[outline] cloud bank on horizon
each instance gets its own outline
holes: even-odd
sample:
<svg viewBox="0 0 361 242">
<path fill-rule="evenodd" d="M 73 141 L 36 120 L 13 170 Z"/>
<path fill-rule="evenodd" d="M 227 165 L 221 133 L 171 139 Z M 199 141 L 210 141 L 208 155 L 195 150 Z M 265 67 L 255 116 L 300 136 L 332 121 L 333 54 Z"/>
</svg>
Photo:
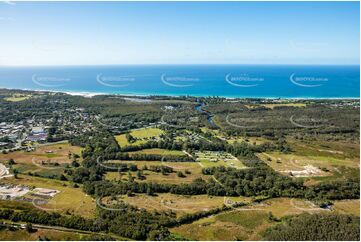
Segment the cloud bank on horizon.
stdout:
<svg viewBox="0 0 361 242">
<path fill-rule="evenodd" d="M 0 27 L 1 31 L 0 54 L 0 65 L 95 65 L 118 64 L 359 64 L 360 41 L 359 2 L 18 2 L 14 4 L 0 4 Z"/>
</svg>

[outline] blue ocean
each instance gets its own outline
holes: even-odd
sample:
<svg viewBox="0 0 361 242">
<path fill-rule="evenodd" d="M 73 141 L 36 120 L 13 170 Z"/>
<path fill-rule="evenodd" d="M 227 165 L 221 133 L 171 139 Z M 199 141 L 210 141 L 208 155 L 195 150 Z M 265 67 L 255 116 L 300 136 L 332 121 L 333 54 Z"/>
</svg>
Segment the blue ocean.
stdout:
<svg viewBox="0 0 361 242">
<path fill-rule="evenodd" d="M 70 66 L 48 67 L 0 67 L 0 88 L 55 91 L 81 93 L 97 93 L 135 95 L 162 95 L 179 96 L 183 95 L 200 96 L 240 97 L 271 98 L 360 98 L 360 77 L 359 66 L 318 66 L 266 65 L 119 65 L 113 66 Z"/>
</svg>

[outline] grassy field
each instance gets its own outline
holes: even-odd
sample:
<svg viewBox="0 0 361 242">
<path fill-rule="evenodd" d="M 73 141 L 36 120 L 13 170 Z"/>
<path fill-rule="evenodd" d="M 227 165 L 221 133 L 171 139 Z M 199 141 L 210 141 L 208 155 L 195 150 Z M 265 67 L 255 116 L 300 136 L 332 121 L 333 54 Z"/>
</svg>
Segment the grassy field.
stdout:
<svg viewBox="0 0 361 242">
<path fill-rule="evenodd" d="M 193 240 L 262 240 L 261 233 L 262 232 L 269 227 L 277 223 L 269 220 L 269 213 L 271 212 L 275 217 L 280 218 L 291 215 L 300 214 L 306 212 L 313 213 L 325 211 L 307 201 L 299 199 L 279 198 L 275 198 L 251 205 L 237 208 L 232 211 L 223 213 L 196 221 L 190 224 L 186 224 L 178 227 L 172 228 L 171 232 L 181 235 L 188 239 Z"/>
<path fill-rule="evenodd" d="M 259 107 L 264 107 L 274 109 L 276 107 L 306 107 L 306 104 L 304 103 L 275 103 L 273 104 L 267 104 L 251 105 L 245 105 L 247 108 L 252 109 Z"/>
<path fill-rule="evenodd" d="M 55 189 L 55 190 L 61 191 L 51 199 L 48 204 L 38 206 L 46 211 L 52 211 L 64 213 L 70 213 L 79 215 L 85 217 L 93 217 L 95 213 L 95 201 L 89 196 L 84 193 L 81 188 L 73 188 L 68 182 L 64 182 L 55 180 L 29 176 L 23 175 L 18 175 L 18 179 L 13 178 L 6 178 L 2 179 L 3 182 L 13 184 L 18 184 L 43 188 Z"/>
<path fill-rule="evenodd" d="M 236 224 L 241 226 L 247 229 L 255 229 L 258 225 L 263 223 L 267 218 L 267 213 L 263 211 L 237 211 L 229 213 L 224 213 L 217 216 L 217 219 L 223 222 L 228 222 Z"/>
<path fill-rule="evenodd" d="M 29 210 L 34 209 L 34 207 L 31 203 L 25 202 L 16 201 L 0 200 L 0 208 L 5 209 L 11 209 L 20 211 L 21 210 Z"/>
<path fill-rule="evenodd" d="M 348 214 L 352 214 L 356 216 L 360 216 L 360 200 L 358 199 L 356 200 L 347 200 L 335 201 L 333 206 L 332 207 L 333 210 L 338 213 Z"/>
<path fill-rule="evenodd" d="M 41 161 L 50 161 L 54 163 L 56 162 L 60 164 L 65 163 L 70 163 L 71 161 L 68 156 L 70 152 L 72 154 L 78 154 L 80 157 L 82 148 L 81 147 L 73 146 L 66 142 L 65 143 L 51 144 L 37 147 L 34 151 L 26 152 L 28 151 L 19 151 L 11 152 L 7 154 L 0 154 L 0 161 L 7 161 L 12 158 L 16 163 L 23 164 L 33 164 L 33 159 L 35 159 L 35 162 L 38 163 Z"/>
<path fill-rule="evenodd" d="M 171 232 L 181 235 L 190 240 L 201 240 L 205 241 L 214 240 L 226 240 L 230 241 L 241 240 L 261 240 L 259 233 L 263 231 L 272 224 L 267 221 L 267 212 L 253 211 L 231 211 L 199 220 L 190 224 L 187 224 L 171 229 Z"/>
<path fill-rule="evenodd" d="M 310 177 L 329 177 L 342 176 L 340 170 L 342 167 L 346 167 L 355 169 L 359 169 L 358 164 L 359 162 L 357 158 L 351 159 L 347 158 L 343 158 L 343 159 L 330 156 L 321 156 L 309 155 L 305 152 L 303 155 L 295 154 L 297 153 L 286 154 L 278 152 L 259 153 L 258 157 L 263 160 L 271 167 L 275 170 L 284 174 L 288 174 L 292 171 L 303 171 L 306 169 L 305 166 L 311 166 L 320 170 L 311 175 L 307 175 Z"/>
<path fill-rule="evenodd" d="M 228 153 L 224 152 L 223 152 L 203 151 L 205 152 L 197 152 L 196 155 L 197 159 L 196 159 L 202 167 L 209 167 L 222 166 L 231 167 L 239 169 L 246 168 L 242 162 Z"/>
<path fill-rule="evenodd" d="M 72 146 L 68 143 L 57 143 L 59 144 L 46 145 L 37 147 L 34 151 L 26 152 L 28 151 L 19 151 L 11 152 L 7 154 L 0 154 L 0 163 L 6 164 L 9 159 L 13 159 L 17 163 L 12 167 L 21 173 L 26 173 L 30 172 L 34 174 L 36 173 L 40 176 L 47 176 L 45 177 L 55 176 L 57 177 L 64 173 L 65 166 L 71 163 L 72 159 L 73 158 L 69 158 L 69 154 L 76 154 L 81 157 L 81 152 L 82 148 L 76 146 Z M 81 161 L 81 158 L 78 160 Z"/>
<path fill-rule="evenodd" d="M 271 141 L 261 137 L 233 137 L 229 138 L 226 138 L 227 142 L 230 144 L 234 144 L 235 142 L 240 143 L 245 142 L 254 145 L 259 145 L 267 142 L 271 142 Z"/>
<path fill-rule="evenodd" d="M 128 154 L 149 154 L 162 155 L 166 156 L 167 155 L 179 156 L 183 156 L 187 155 L 183 152 L 178 150 L 170 150 L 155 148 L 151 148 L 153 149 L 145 149 L 137 151 L 132 152 L 128 152 Z"/>
<path fill-rule="evenodd" d="M 288 139 L 287 141 L 290 145 L 295 154 L 299 155 L 303 155 L 305 154 L 311 156 L 324 156 L 333 158 L 341 160 L 349 159 L 354 161 L 354 166 L 358 165 L 360 150 L 359 144 L 357 141 L 356 143 L 336 141 L 326 141 L 322 140 L 312 141 L 303 142 L 298 140 L 292 139 Z"/>
<path fill-rule="evenodd" d="M 164 133 L 164 131 L 163 130 L 156 128 L 144 128 L 142 129 L 133 130 L 129 133 L 137 140 L 133 143 L 129 143 L 127 139 L 126 138 L 126 134 L 119 135 L 115 136 L 115 138 L 118 143 L 121 147 L 135 145 L 143 144 L 147 142 L 148 140 L 160 138 L 158 137 Z"/>
<path fill-rule="evenodd" d="M 201 211 L 207 211 L 211 209 L 223 206 L 224 202 L 224 197 L 219 197 L 203 195 L 190 196 L 170 194 L 158 194 L 154 196 L 148 196 L 144 194 L 137 194 L 131 197 L 126 196 L 122 196 L 118 197 L 118 201 L 122 200 L 126 203 L 151 211 L 155 210 L 160 211 L 171 210 L 177 214 L 177 215 L 181 215 L 185 213 L 193 213 Z M 249 201 L 249 198 L 232 198 L 233 202 L 245 201 Z"/>
<path fill-rule="evenodd" d="M 4 98 L 4 100 L 11 102 L 17 102 L 26 100 L 32 97 L 32 95 L 18 94 L 13 94 L 12 96 Z"/>
<path fill-rule="evenodd" d="M 312 213 L 326 211 L 321 209 L 316 205 L 306 200 L 301 199 L 281 198 L 272 198 L 274 199 L 269 199 L 259 203 L 243 207 L 242 208 L 251 210 L 267 212 L 267 215 L 270 211 L 275 217 L 280 218 L 286 216 L 299 214 L 303 212 L 307 212 Z"/>
<path fill-rule="evenodd" d="M 136 178 L 136 173 L 137 172 L 131 172 L 132 176 L 135 177 L 137 182 L 148 182 L 167 183 L 174 184 L 187 183 L 191 183 L 195 179 L 200 177 L 206 180 L 210 178 L 210 177 L 202 174 L 202 167 L 196 162 L 171 162 L 149 161 L 112 161 L 110 162 L 121 163 L 136 164 L 139 170 L 146 165 L 147 167 L 154 166 L 168 166 L 173 168 L 174 172 L 169 174 L 165 175 L 147 170 L 143 171 L 143 175 L 147 178 L 144 180 L 140 180 Z M 120 174 L 117 172 L 109 172 L 104 176 L 109 180 L 117 180 L 121 179 L 124 180 L 128 180 L 128 172 L 124 172 Z M 181 178 L 177 176 L 176 171 L 181 171 L 186 177 Z M 184 173 L 187 169 L 191 173 L 189 174 Z"/>
<path fill-rule="evenodd" d="M 8 229 L 2 228 L 4 229 L 0 229 L 0 236 L 1 240 L 10 241 L 38 241 L 40 237 L 43 238 L 47 238 L 52 241 L 78 241 L 87 240 L 89 239 L 89 235 L 79 234 L 81 233 L 71 232 L 59 231 L 47 229 L 38 229 L 35 231 L 31 233 L 26 232 L 26 230 L 21 230 L 11 231 Z"/>
</svg>

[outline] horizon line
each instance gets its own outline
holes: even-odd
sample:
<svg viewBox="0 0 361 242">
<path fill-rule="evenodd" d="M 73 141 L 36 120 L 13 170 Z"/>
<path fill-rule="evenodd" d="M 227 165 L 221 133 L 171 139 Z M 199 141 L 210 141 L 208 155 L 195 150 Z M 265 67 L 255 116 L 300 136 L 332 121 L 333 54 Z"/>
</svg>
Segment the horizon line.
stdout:
<svg viewBox="0 0 361 242">
<path fill-rule="evenodd" d="M 147 63 L 138 64 L 134 64 L 128 63 L 130 64 L 74 64 L 44 65 L 40 65 L 42 64 L 36 65 L 0 65 L 0 67 L 78 67 L 80 66 L 85 67 L 90 66 L 88 67 L 97 66 L 207 66 L 205 65 L 212 66 L 235 66 L 239 65 L 250 66 L 360 66 L 360 63 L 347 64 L 327 63 L 312 64 L 298 63 L 293 63 L 289 64 L 285 63 L 274 63 L 276 64 L 261 63 L 257 64 L 253 63 L 249 64 L 243 63 L 191 63 L 172 63 L 168 64 L 164 63 L 157 63 L 153 64 Z"/>
</svg>

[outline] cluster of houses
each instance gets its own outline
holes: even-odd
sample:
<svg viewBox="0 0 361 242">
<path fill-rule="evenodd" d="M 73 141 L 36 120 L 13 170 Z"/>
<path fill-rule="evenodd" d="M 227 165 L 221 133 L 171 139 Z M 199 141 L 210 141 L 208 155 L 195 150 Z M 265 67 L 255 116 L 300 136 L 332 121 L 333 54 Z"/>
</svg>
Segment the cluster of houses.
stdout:
<svg viewBox="0 0 361 242">
<path fill-rule="evenodd" d="M 40 124 L 35 124 L 34 120 L 29 119 L 29 120 L 10 123 L 4 122 L 0 123 L 0 150 L 13 150 L 20 149 L 24 142 L 39 142 L 46 141 L 48 134 L 46 130 L 47 127 L 43 126 L 39 123 Z M 38 125 L 40 126 L 33 126 Z"/>
<path fill-rule="evenodd" d="M 20 137 L 24 130 L 24 122 L 22 121 L 14 123 L 10 124 L 5 122 L 0 123 L 0 137 L 7 137 L 10 141 L 14 142 Z M 5 146 L 9 143 L 3 142 L 1 142 L 0 147 L 3 146 Z"/>
</svg>

